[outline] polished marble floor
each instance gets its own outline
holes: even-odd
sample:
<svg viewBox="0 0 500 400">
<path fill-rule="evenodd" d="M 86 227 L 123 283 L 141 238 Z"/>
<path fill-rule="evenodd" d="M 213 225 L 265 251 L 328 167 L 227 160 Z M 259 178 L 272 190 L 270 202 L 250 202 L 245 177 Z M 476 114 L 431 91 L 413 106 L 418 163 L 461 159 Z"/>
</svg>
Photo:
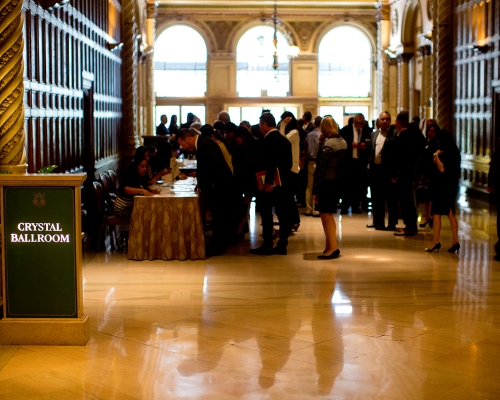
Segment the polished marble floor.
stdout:
<svg viewBox="0 0 500 400">
<path fill-rule="evenodd" d="M 0 346 L 0 398 L 17 399 L 360 399 L 500 399 L 500 263 L 492 261 L 496 219 L 485 204 L 471 204 L 461 200 L 459 216 L 461 249 L 458 256 L 444 252 L 429 254 L 422 251 L 431 241 L 431 228 L 421 229 L 417 237 L 397 238 L 391 233 L 367 229 L 368 215 L 338 216 L 341 256 L 338 260 L 320 260 L 316 258 L 324 246 L 321 224 L 318 218 L 303 216 L 299 231 L 291 237 L 288 256 L 248 256 L 248 249 L 260 241 L 258 220 L 252 219 L 250 238 L 230 250 L 230 254 L 201 261 L 130 261 L 119 252 L 84 253 L 85 312 L 90 316 L 91 337 L 86 347 Z M 452 238 L 445 218 L 442 241 L 445 250 Z"/>
</svg>

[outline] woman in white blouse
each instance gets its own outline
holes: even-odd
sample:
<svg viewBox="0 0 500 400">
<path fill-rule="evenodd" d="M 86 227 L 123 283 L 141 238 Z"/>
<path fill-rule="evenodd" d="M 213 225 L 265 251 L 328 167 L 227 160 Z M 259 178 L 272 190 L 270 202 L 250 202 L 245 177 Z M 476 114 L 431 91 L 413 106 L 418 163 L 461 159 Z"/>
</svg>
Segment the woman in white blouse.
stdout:
<svg viewBox="0 0 500 400">
<path fill-rule="evenodd" d="M 281 115 L 281 120 L 279 129 L 281 134 L 285 136 L 290 142 L 292 146 L 292 155 L 293 161 L 291 171 L 294 184 L 293 187 L 293 198 L 294 198 L 299 188 L 298 180 L 298 176 L 300 169 L 299 165 L 300 161 L 301 143 L 301 130 L 295 117 L 291 112 L 287 111 Z M 290 216 L 292 224 L 291 228 L 296 231 L 297 231 L 300 225 L 300 216 L 295 200 L 290 206 Z"/>
</svg>

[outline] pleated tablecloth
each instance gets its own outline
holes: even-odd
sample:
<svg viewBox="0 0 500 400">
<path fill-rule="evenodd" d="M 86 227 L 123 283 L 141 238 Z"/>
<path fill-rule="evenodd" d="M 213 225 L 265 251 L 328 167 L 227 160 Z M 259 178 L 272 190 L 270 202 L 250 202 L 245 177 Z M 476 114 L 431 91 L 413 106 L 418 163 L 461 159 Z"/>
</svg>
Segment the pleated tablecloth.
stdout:
<svg viewBox="0 0 500 400">
<path fill-rule="evenodd" d="M 128 258 L 135 260 L 152 260 L 157 259 L 170 260 L 205 259 L 205 241 L 198 196 L 194 191 L 193 181 L 175 183 L 175 188 L 161 187 L 161 194 L 151 197 L 135 196 L 128 241 Z"/>
</svg>

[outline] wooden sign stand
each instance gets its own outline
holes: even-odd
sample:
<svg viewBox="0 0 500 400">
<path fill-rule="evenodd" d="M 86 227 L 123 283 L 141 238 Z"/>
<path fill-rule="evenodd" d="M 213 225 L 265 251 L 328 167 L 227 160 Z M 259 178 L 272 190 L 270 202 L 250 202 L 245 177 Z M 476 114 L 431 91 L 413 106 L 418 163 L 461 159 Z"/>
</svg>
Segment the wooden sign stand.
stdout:
<svg viewBox="0 0 500 400">
<path fill-rule="evenodd" d="M 89 317 L 83 313 L 81 198 L 81 187 L 86 178 L 86 174 L 1 174 L 0 179 L 0 229 L 2 253 L 1 265 L 0 304 L 0 345 L 85 345 L 89 339 Z"/>
</svg>

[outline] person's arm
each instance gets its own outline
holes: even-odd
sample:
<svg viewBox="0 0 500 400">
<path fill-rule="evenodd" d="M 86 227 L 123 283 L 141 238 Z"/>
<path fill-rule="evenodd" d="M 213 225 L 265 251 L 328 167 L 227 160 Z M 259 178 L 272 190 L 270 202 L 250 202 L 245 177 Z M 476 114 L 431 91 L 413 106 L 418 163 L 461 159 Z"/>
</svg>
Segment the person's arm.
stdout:
<svg viewBox="0 0 500 400">
<path fill-rule="evenodd" d="M 141 188 L 136 188 L 128 186 L 125 186 L 123 190 L 125 194 L 130 195 L 137 195 L 152 196 L 153 194 L 150 190 Z"/>
<path fill-rule="evenodd" d="M 443 151 L 439 150 L 435 153 L 434 154 L 434 161 L 436 164 L 440 172 L 443 173 L 445 172 L 445 168 L 444 164 L 440 158 L 439 156 L 442 152 Z"/>
</svg>

